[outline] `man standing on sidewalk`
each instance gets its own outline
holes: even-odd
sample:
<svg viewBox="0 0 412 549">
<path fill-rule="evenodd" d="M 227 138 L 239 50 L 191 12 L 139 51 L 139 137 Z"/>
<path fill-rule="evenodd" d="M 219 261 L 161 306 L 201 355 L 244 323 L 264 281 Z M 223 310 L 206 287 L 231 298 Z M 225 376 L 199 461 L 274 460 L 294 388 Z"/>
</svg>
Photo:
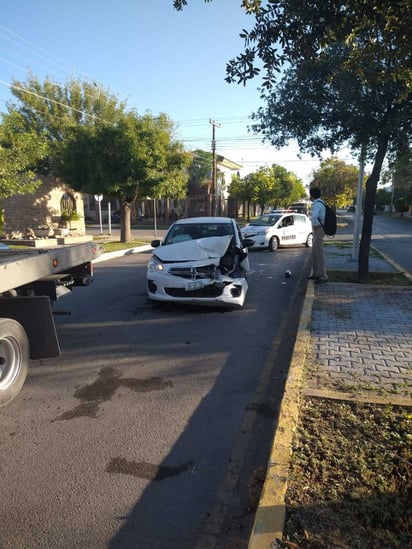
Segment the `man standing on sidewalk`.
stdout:
<svg viewBox="0 0 412 549">
<path fill-rule="evenodd" d="M 317 283 L 326 283 L 328 279 L 325 262 L 324 248 L 323 239 L 324 241 L 325 232 L 323 228 L 325 221 L 325 216 L 326 210 L 325 205 L 320 198 L 321 192 L 319 188 L 311 188 L 309 192 L 311 201 L 313 202 L 312 207 L 311 218 L 313 238 L 312 253 L 312 267 L 310 276 L 308 278 L 313 280 Z"/>
</svg>

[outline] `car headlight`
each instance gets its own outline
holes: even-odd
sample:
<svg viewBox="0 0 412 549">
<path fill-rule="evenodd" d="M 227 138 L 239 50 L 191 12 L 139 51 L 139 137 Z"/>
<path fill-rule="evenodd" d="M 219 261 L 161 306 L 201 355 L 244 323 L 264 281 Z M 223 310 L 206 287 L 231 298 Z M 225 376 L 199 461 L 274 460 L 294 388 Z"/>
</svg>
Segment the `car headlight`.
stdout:
<svg viewBox="0 0 412 549">
<path fill-rule="evenodd" d="M 155 272 L 163 271 L 164 269 L 164 267 L 161 261 L 155 256 L 153 256 L 151 260 L 149 262 L 147 268 L 148 271 Z"/>
<path fill-rule="evenodd" d="M 260 230 L 256 232 L 256 235 L 259 236 L 265 235 L 267 232 L 267 230 L 265 229 L 261 230 Z"/>
</svg>

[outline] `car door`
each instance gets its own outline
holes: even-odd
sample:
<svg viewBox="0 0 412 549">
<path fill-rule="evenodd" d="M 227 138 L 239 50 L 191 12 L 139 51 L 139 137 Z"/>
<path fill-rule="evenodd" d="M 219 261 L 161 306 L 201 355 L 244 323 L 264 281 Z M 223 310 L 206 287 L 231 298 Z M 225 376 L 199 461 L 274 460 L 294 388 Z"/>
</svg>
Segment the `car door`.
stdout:
<svg viewBox="0 0 412 549">
<path fill-rule="evenodd" d="M 280 246 L 287 246 L 296 243 L 296 233 L 294 225 L 294 218 L 293 214 L 290 215 L 285 215 L 282 219 L 279 225 L 280 241 Z"/>
<path fill-rule="evenodd" d="M 309 232 L 311 232 L 311 226 L 308 222 L 306 216 L 302 214 L 293 214 L 294 220 L 295 243 L 300 244 L 306 243 Z"/>
</svg>

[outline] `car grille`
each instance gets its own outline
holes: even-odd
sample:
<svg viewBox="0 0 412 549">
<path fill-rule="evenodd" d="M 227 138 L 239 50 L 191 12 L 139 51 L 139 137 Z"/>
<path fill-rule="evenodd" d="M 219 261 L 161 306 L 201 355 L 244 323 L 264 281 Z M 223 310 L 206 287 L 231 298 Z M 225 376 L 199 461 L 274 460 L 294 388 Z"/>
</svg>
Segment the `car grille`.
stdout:
<svg viewBox="0 0 412 549">
<path fill-rule="evenodd" d="M 210 278 L 213 279 L 216 277 L 216 267 L 213 263 L 212 265 L 203 266 L 199 267 L 175 267 L 170 269 L 169 272 L 172 275 L 181 277 L 187 279 L 193 280 Z"/>
<path fill-rule="evenodd" d="M 181 288 L 165 288 L 165 292 L 172 297 L 181 298 L 210 298 L 219 297 L 223 291 L 223 287 L 213 285 L 209 285 L 205 287 L 200 289 L 188 291 Z"/>
</svg>

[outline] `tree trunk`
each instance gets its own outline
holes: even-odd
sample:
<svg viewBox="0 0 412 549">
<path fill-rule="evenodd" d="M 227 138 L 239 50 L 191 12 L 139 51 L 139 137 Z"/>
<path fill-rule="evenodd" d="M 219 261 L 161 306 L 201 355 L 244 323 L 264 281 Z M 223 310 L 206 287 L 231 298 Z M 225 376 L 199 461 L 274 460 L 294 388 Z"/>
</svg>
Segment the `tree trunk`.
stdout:
<svg viewBox="0 0 412 549">
<path fill-rule="evenodd" d="M 120 220 L 121 224 L 120 229 L 120 240 L 123 244 L 131 241 L 131 204 L 127 202 L 122 202 L 120 206 Z"/>
<path fill-rule="evenodd" d="M 367 284 L 369 272 L 369 253 L 372 231 L 373 219 L 377 186 L 380 176 L 382 165 L 388 148 L 389 135 L 384 135 L 379 142 L 372 173 L 368 178 L 366 183 L 366 187 L 363 222 L 358 259 L 358 282 Z"/>
</svg>

